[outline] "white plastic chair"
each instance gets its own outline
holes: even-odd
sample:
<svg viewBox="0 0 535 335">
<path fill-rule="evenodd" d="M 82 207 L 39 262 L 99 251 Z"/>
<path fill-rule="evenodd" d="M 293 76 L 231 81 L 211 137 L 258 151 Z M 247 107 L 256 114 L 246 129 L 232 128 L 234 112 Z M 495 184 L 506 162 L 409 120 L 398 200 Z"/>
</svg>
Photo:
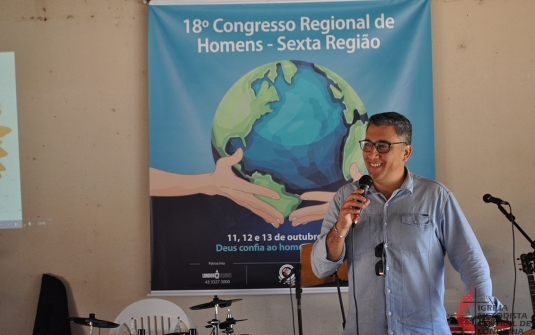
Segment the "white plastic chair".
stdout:
<svg viewBox="0 0 535 335">
<path fill-rule="evenodd" d="M 121 326 L 110 330 L 110 335 L 127 335 L 138 334 L 138 329 L 145 329 L 145 335 L 161 335 L 178 331 L 177 324 L 180 319 L 180 332 L 186 332 L 191 328 L 196 328 L 190 317 L 177 305 L 167 300 L 151 298 L 152 299 L 144 299 L 133 303 L 124 309 L 114 321 Z"/>
</svg>

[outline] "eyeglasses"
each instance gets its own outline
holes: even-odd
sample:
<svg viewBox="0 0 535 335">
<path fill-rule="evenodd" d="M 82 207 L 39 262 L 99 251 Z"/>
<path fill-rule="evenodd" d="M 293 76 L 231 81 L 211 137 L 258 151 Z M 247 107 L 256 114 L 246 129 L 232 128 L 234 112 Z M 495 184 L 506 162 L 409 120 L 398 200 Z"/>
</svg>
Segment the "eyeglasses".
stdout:
<svg viewBox="0 0 535 335">
<path fill-rule="evenodd" d="M 365 152 L 371 152 L 374 146 L 376 148 L 377 152 L 382 153 L 388 153 L 390 150 L 391 145 L 400 144 L 406 144 L 406 142 L 399 142 L 391 143 L 386 141 L 382 141 L 374 142 L 367 140 L 363 140 L 359 141 L 361 149 Z"/>
<path fill-rule="evenodd" d="M 384 242 L 382 242 L 375 247 L 375 256 L 381 258 L 375 265 L 375 271 L 377 276 L 385 276 L 384 266 L 386 261 L 386 256 L 384 253 Z"/>
</svg>

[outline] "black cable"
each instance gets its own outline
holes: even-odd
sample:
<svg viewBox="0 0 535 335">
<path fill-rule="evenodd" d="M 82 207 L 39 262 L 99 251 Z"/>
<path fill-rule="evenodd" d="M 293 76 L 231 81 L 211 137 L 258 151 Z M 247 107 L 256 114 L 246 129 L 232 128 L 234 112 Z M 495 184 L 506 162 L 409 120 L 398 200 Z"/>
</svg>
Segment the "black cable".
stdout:
<svg viewBox="0 0 535 335">
<path fill-rule="evenodd" d="M 353 297 L 355 305 L 355 310 L 356 316 L 355 314 L 356 322 L 356 334 L 359 335 L 358 308 L 357 300 L 356 295 L 356 287 L 355 274 L 355 270 L 354 261 L 352 265 L 351 263 L 353 282 Z M 351 229 L 351 260 L 354 256 L 354 236 L 353 232 L 354 228 L 353 226 Z"/>
<path fill-rule="evenodd" d="M 290 285 L 290 298 L 291 302 L 292 316 L 293 333 L 294 335 L 296 334 L 295 329 L 295 315 L 293 303 L 292 292 L 292 288 Z"/>
<path fill-rule="evenodd" d="M 515 231 L 513 223 L 511 221 L 513 252 L 513 257 L 514 279 L 513 291 L 512 308 L 512 315 L 511 320 L 512 318 L 511 333 L 515 334 L 514 333 L 514 324 L 515 326 L 514 317 L 515 317 L 514 310 L 516 295 L 517 278 L 516 259 L 515 252 L 516 244 L 515 235 Z M 512 208 L 510 204 L 509 205 L 509 211 L 511 215 L 511 217 L 515 217 L 512 214 Z"/>
</svg>

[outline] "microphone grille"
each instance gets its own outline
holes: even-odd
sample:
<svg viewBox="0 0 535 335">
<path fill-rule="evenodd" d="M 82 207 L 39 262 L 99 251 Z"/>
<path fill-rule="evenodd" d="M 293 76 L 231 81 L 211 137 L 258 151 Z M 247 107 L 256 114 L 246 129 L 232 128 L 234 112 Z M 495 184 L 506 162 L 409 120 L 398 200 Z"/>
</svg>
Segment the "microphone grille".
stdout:
<svg viewBox="0 0 535 335">
<path fill-rule="evenodd" d="M 372 178 L 368 175 L 363 175 L 359 180 L 359 185 L 366 185 L 368 188 L 372 186 L 373 184 L 373 182 Z"/>
</svg>

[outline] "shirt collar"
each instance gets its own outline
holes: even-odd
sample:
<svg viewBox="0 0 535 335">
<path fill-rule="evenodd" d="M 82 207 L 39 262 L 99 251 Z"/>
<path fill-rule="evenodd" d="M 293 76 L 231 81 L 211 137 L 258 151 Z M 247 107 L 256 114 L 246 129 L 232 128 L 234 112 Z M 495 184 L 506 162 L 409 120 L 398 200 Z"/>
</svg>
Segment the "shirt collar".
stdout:
<svg viewBox="0 0 535 335">
<path fill-rule="evenodd" d="M 406 177 L 403 182 L 400 188 L 393 193 L 397 193 L 400 191 L 405 190 L 405 189 L 411 193 L 413 193 L 414 181 L 414 179 L 413 175 L 406 166 L 404 168 L 406 173 Z M 378 193 L 378 192 L 372 184 L 372 187 L 370 188 L 370 192 L 374 193 Z"/>
<path fill-rule="evenodd" d="M 414 182 L 414 178 L 413 175 L 405 165 L 405 167 L 406 177 L 400 188 L 400 190 L 406 189 L 411 193 L 413 193 Z"/>
</svg>

